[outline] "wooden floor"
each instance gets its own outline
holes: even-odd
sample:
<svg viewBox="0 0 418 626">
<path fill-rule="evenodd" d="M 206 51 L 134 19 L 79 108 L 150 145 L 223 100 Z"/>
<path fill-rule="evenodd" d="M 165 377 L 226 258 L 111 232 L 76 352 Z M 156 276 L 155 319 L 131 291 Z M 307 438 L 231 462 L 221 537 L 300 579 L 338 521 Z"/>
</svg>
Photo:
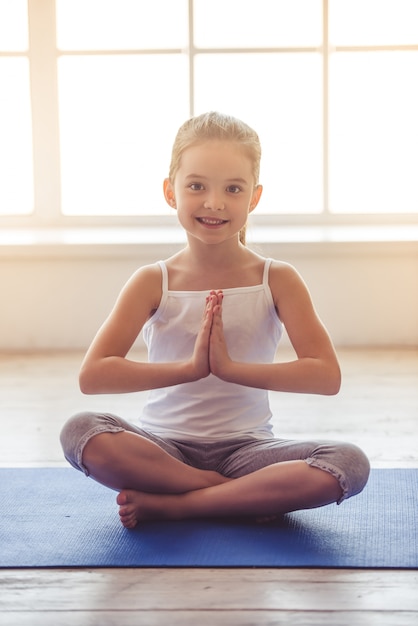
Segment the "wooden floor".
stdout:
<svg viewBox="0 0 418 626">
<path fill-rule="evenodd" d="M 214 625 L 261 626 L 274 624 L 332 626 L 364 625 L 418 626 L 418 571 L 408 570 L 250 569 L 126 569 L 62 569 L 0 570 L 0 624 L 6 626 L 43 626 L 136 625 L 163 626 Z M 307 437 L 313 434 L 349 440 L 361 446 L 369 456 L 373 467 L 418 467 L 418 350 L 341 350 L 340 356 L 345 382 L 339 395 L 331 398 L 284 394 L 271 394 L 276 433 L 285 436 Z M 2 427 L 0 443 L 0 466 L 65 466 L 58 441 L 59 429 L 70 414 L 86 408 L 108 409 L 134 420 L 140 411 L 145 395 L 85 397 L 77 389 L 77 372 L 82 355 L 78 353 L 0 355 L 0 382 Z"/>
</svg>

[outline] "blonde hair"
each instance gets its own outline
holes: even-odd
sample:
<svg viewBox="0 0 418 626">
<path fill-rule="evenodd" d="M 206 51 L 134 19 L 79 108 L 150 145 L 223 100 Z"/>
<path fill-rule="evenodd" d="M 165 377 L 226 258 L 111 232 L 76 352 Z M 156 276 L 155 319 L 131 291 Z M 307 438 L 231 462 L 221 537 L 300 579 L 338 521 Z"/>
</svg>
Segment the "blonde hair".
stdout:
<svg viewBox="0 0 418 626">
<path fill-rule="evenodd" d="M 237 118 L 214 111 L 212 111 L 189 119 L 181 126 L 176 135 L 172 150 L 169 172 L 169 180 L 173 183 L 180 165 L 182 154 L 189 147 L 208 140 L 228 140 L 237 142 L 243 147 L 252 163 L 255 186 L 259 181 L 261 153 L 261 147 L 258 135 L 252 128 Z M 240 230 L 240 242 L 245 245 L 246 225 Z"/>
</svg>

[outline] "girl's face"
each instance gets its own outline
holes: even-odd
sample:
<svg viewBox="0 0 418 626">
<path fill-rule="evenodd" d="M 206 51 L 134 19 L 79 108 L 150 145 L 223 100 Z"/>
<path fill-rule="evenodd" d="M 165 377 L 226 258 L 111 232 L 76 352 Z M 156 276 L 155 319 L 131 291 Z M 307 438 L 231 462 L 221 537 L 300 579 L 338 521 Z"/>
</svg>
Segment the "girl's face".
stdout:
<svg viewBox="0 0 418 626">
<path fill-rule="evenodd" d="M 177 209 L 179 221 L 189 235 L 207 243 L 218 243 L 239 235 L 239 231 L 246 223 L 248 215 L 256 206 L 261 195 L 262 187 L 255 184 L 251 159 L 239 143 L 233 141 L 209 140 L 186 149 L 181 156 L 180 166 L 176 173 L 174 185 L 167 178 L 164 183 L 165 198 L 169 204 Z"/>
</svg>

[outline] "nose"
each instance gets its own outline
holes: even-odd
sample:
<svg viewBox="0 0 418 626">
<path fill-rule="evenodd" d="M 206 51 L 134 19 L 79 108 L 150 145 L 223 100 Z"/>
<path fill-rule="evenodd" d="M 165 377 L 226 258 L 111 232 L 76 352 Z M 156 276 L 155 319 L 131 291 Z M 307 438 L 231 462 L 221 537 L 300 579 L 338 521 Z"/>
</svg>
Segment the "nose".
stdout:
<svg viewBox="0 0 418 626">
<path fill-rule="evenodd" d="M 215 211 L 223 210 L 225 209 L 225 205 L 223 201 L 220 196 L 214 195 L 212 195 L 206 199 L 204 203 L 204 208 Z"/>
</svg>

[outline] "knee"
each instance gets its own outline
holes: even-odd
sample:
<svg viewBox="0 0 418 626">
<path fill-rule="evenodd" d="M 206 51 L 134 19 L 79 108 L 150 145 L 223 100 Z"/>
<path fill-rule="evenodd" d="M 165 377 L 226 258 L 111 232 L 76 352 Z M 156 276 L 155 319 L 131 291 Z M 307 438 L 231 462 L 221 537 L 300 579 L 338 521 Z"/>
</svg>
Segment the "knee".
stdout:
<svg viewBox="0 0 418 626">
<path fill-rule="evenodd" d="M 369 460 L 363 451 L 357 446 L 353 444 L 345 444 L 343 449 L 345 474 L 347 482 L 348 492 L 346 497 L 350 497 L 356 495 L 362 491 L 367 484 L 370 473 L 370 464 Z"/>
<path fill-rule="evenodd" d="M 82 412 L 74 415 L 65 423 L 61 430 L 60 437 L 60 442 L 66 459 L 74 468 L 84 471 L 81 462 L 81 455 L 83 444 L 83 439 L 87 438 L 88 434 L 94 427 L 96 420 L 95 414 L 86 412 Z"/>
<path fill-rule="evenodd" d="M 61 430 L 60 437 L 61 445 L 65 454 L 73 449 L 74 445 L 84 437 L 82 436 L 94 427 L 95 419 L 95 415 L 88 412 L 82 412 L 76 414 L 67 420 Z"/>
<path fill-rule="evenodd" d="M 66 459 L 74 467 L 86 473 L 88 473 L 82 462 L 82 456 L 85 445 L 91 438 L 98 434 L 106 432 L 119 432 L 125 430 L 119 422 L 116 416 L 109 414 L 100 414 L 89 412 L 80 412 L 70 418 L 64 425 L 61 431 L 60 438 L 62 448 Z"/>
<path fill-rule="evenodd" d="M 310 464 L 328 471 L 339 481 L 342 492 L 342 496 L 338 503 L 359 493 L 363 490 L 367 483 L 370 472 L 370 466 L 368 458 L 359 447 L 351 443 L 335 442 L 332 441 L 319 445 L 316 449 L 310 461 Z"/>
</svg>

